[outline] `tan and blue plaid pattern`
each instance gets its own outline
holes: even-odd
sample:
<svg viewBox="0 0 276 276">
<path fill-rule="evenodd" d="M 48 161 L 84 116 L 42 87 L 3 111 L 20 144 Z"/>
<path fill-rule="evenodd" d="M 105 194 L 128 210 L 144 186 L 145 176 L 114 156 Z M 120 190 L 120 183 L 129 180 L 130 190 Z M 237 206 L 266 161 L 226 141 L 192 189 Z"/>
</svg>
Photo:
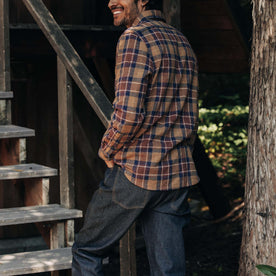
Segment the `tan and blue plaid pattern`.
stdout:
<svg viewBox="0 0 276 276">
<path fill-rule="evenodd" d="M 114 112 L 109 126 L 102 140 L 101 150 L 107 160 L 112 160 L 124 169 L 126 177 L 133 183 L 142 188 L 152 190 L 170 190 L 193 185 L 199 181 L 192 156 L 192 149 L 197 129 L 198 113 L 197 99 L 198 89 L 198 77 L 196 57 L 187 40 L 179 31 L 165 23 L 160 11 L 149 10 L 141 13 L 132 26 L 125 31 L 120 38 L 117 47 L 115 78 L 115 89 Z"/>
</svg>

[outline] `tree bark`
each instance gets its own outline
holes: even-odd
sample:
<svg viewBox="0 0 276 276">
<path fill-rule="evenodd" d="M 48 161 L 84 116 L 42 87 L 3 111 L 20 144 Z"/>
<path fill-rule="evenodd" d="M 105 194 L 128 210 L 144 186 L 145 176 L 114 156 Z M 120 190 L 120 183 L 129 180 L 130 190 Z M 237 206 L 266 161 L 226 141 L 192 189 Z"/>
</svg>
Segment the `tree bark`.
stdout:
<svg viewBox="0 0 276 276">
<path fill-rule="evenodd" d="M 276 75 L 276 0 L 253 0 L 253 28 L 252 51 L 251 78 L 250 100 L 249 102 L 250 110 L 249 114 L 247 168 L 245 194 L 245 218 L 243 232 L 240 261 L 239 276 L 249 275 L 251 276 L 264 275 L 256 269 L 256 265 L 261 264 L 276 266 L 276 160 L 276 95 L 275 91 Z"/>
</svg>

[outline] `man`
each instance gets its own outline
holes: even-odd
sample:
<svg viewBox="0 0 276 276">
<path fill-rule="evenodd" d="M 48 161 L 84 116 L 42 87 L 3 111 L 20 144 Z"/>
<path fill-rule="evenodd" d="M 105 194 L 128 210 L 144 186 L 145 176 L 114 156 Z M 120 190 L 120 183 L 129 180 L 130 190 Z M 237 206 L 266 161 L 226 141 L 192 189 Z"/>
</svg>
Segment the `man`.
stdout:
<svg viewBox="0 0 276 276">
<path fill-rule="evenodd" d="M 199 181 L 192 157 L 192 150 L 197 128 L 197 92 L 198 86 L 196 58 L 186 38 L 174 28 L 166 24 L 161 12 L 162 1 L 150 0 L 110 0 L 108 5 L 113 15 L 115 26 L 125 25 L 127 28 L 120 38 L 117 47 L 115 75 L 115 89 L 114 112 L 108 128 L 102 140 L 99 155 L 106 163 L 108 167 L 103 181 L 93 197 L 88 207 L 84 224 L 73 247 L 73 260 L 72 271 L 73 275 L 103 275 L 101 261 L 107 250 L 123 236 L 134 222 L 139 219 L 143 232 L 152 276 L 168 275 L 181 276 L 185 275 L 185 264 L 184 245 L 182 229 L 189 221 L 189 209 L 187 205 L 188 188 Z"/>
</svg>

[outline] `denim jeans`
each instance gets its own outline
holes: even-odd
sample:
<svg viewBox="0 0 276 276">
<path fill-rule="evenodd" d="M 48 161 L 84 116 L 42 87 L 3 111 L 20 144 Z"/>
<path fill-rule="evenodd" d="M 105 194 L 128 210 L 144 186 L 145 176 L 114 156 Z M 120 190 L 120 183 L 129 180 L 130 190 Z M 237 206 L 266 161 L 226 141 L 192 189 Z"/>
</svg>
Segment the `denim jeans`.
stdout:
<svg viewBox="0 0 276 276">
<path fill-rule="evenodd" d="M 136 220 L 139 219 L 141 224 L 146 246 L 146 248 L 152 276 L 185 276 L 185 264 L 184 243 L 182 230 L 184 226 L 188 224 L 190 219 L 190 212 L 187 200 L 188 188 L 170 191 L 151 191 L 139 188 L 130 182 L 125 176 L 122 168 L 116 166 L 106 171 L 104 180 L 101 183 L 99 188 L 94 194 L 88 206 L 83 227 L 77 235 L 72 250 L 73 255 L 72 270 L 72 276 L 102 276 L 102 259 L 110 248 L 122 237 Z"/>
</svg>

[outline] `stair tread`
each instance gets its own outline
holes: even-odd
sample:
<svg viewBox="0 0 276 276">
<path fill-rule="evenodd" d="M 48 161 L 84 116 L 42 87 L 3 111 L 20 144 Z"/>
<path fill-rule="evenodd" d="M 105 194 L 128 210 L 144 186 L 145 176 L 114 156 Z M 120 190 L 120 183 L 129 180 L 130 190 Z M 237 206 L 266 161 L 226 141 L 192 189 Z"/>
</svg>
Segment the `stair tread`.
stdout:
<svg viewBox="0 0 276 276">
<path fill-rule="evenodd" d="M 5 92 L 6 91 L 0 91 L 0 99 L 9 99 L 13 98 L 13 92 L 9 91 Z"/>
<path fill-rule="evenodd" d="M 28 252 L 18 253 L 8 255 L 4 255 L 0 256 L 0 275 L 20 275 L 34 273 L 67 269 L 71 269 L 72 258 L 71 247 L 57 249 Z"/>
<path fill-rule="evenodd" d="M 16 138 L 33 136 L 35 135 L 35 131 L 31 129 L 14 125 L 1 125 L 0 128 L 0 138 Z"/>
<path fill-rule="evenodd" d="M 57 170 L 49 167 L 37 164 L 31 163 L 27 164 L 22 164 L 5 166 L 1 166 L 0 169 L 0 180 L 18 179 L 25 178 L 26 178 L 48 177 L 57 175 Z"/>
<path fill-rule="evenodd" d="M 53 221 L 73 219 L 82 217 L 82 211 L 74 209 L 68 209 L 57 204 L 48 204 L 50 205 L 30 206 L 26 207 L 8 208 L 0 209 L 0 226 L 15 225 L 21 224 L 34 223 L 47 221 Z"/>
</svg>

